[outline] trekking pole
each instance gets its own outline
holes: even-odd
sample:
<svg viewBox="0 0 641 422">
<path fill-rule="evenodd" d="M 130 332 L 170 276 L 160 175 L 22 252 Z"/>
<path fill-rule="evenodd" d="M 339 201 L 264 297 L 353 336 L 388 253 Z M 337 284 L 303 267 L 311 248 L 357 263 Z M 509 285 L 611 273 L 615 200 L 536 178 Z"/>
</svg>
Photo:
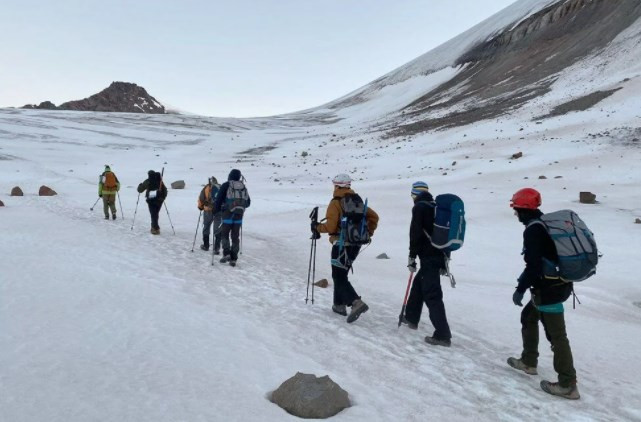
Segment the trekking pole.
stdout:
<svg viewBox="0 0 641 422">
<path fill-rule="evenodd" d="M 243 232 L 242 225 L 241 223 L 240 230 L 240 250 L 239 252 L 242 256 L 243 244 Z"/>
<path fill-rule="evenodd" d="M 410 272 L 410 274 L 406 291 L 402 307 L 401 312 L 399 315 L 398 328 L 402 325 L 404 315 L 407 303 L 409 293 L 413 278 L 414 274 L 413 272 Z"/>
<path fill-rule="evenodd" d="M 200 224 L 200 220 L 203 212 L 202 209 L 199 214 L 196 230 L 194 237 L 194 240 L 192 246 L 191 252 L 193 253 L 197 236 L 198 230 Z"/>
<path fill-rule="evenodd" d="M 310 282 L 312 275 L 312 266 L 313 264 L 314 275 L 315 277 L 315 249 L 316 243 L 314 238 L 315 233 L 312 233 L 311 241 L 310 256 L 309 261 L 307 283 L 307 290 L 305 302 L 308 303 L 309 297 L 309 292 Z M 310 214 L 310 219 L 313 223 L 317 221 L 318 207 L 315 207 Z M 313 296 L 314 288 L 312 284 L 312 305 L 313 303 Z"/>
<path fill-rule="evenodd" d="M 170 224 L 172 228 L 173 234 L 176 235 L 176 233 L 172 222 L 170 216 L 167 205 L 166 206 L 166 201 L 163 201 L 163 204 L 166 210 Z"/>
<path fill-rule="evenodd" d="M 317 248 L 316 247 L 317 243 L 317 239 L 313 238 L 315 239 L 312 239 L 313 256 L 312 275 L 312 286 L 311 303 L 314 304 L 314 298 L 315 278 L 316 256 L 316 252 Z"/>
<path fill-rule="evenodd" d="M 141 193 L 139 192 L 138 198 L 136 204 L 134 216 L 132 222 L 131 230 L 133 230 L 136 216 L 137 214 L 137 210 L 139 202 L 140 196 Z"/>
<path fill-rule="evenodd" d="M 445 267 L 447 274 L 448 278 L 449 277 L 451 285 L 452 288 L 456 288 L 456 282 L 454 277 L 453 274 L 451 274 L 449 267 L 449 262 L 450 260 L 451 259 L 446 256 L 445 257 Z"/>
<path fill-rule="evenodd" d="M 120 208 L 122 219 L 124 220 L 125 216 L 124 218 L 124 212 L 121 202 L 120 196 L 118 192 L 117 191 L 117 195 Z"/>
<path fill-rule="evenodd" d="M 93 211 L 96 205 L 101 198 L 99 196 L 98 198 L 95 202 L 90 209 L 90 211 Z"/>
</svg>

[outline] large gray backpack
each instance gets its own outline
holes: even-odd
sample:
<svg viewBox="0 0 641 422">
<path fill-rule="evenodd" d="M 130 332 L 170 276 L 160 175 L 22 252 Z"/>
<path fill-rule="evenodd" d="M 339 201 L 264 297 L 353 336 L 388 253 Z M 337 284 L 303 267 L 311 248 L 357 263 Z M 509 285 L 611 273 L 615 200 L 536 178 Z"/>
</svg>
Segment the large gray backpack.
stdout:
<svg viewBox="0 0 641 422">
<path fill-rule="evenodd" d="M 598 252 L 596 243 L 592 232 L 576 213 L 570 210 L 563 210 L 545 214 L 539 219 L 533 221 L 527 225 L 542 224 L 555 244 L 558 256 L 558 262 L 554 263 L 556 274 L 560 279 L 566 282 L 580 282 L 595 274 L 598 261 Z"/>
<path fill-rule="evenodd" d="M 228 187 L 226 195 L 226 210 L 234 214 L 239 215 L 243 215 L 248 203 L 249 199 L 248 192 L 243 182 L 239 181 L 229 181 Z"/>
</svg>

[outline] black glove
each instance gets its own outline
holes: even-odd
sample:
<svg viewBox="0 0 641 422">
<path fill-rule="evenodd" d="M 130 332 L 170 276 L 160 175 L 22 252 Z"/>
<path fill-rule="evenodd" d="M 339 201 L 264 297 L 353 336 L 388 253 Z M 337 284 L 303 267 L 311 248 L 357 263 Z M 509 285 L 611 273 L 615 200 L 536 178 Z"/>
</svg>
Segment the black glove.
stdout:
<svg viewBox="0 0 641 422">
<path fill-rule="evenodd" d="M 99 194 L 99 198 L 102 198 L 102 194 Z"/>
<path fill-rule="evenodd" d="M 522 293 L 517 290 L 515 290 L 512 300 L 515 305 L 518 306 L 523 307 L 522 302 L 524 295 L 524 293 Z"/>
<path fill-rule="evenodd" d="M 321 238 L 321 234 L 317 231 L 316 231 L 312 233 L 312 237 L 311 238 L 315 240 L 319 239 Z"/>
<path fill-rule="evenodd" d="M 407 267 L 410 272 L 414 273 L 418 270 L 417 269 L 416 259 L 412 257 L 408 257 L 408 263 Z"/>
</svg>

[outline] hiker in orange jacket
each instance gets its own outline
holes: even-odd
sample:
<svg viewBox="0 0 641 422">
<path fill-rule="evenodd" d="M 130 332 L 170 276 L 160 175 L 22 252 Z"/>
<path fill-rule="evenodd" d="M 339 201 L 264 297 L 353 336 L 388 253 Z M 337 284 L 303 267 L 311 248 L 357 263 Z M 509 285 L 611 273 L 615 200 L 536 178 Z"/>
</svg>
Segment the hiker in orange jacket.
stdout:
<svg viewBox="0 0 641 422">
<path fill-rule="evenodd" d="M 114 221 L 116 218 L 116 196 L 120 188 L 120 183 L 115 174 L 111 170 L 109 165 L 105 165 L 104 171 L 99 178 L 99 184 L 98 195 L 103 201 L 103 208 L 106 220 L 109 220 L 109 210 L 111 210 L 111 216 Z"/>
</svg>

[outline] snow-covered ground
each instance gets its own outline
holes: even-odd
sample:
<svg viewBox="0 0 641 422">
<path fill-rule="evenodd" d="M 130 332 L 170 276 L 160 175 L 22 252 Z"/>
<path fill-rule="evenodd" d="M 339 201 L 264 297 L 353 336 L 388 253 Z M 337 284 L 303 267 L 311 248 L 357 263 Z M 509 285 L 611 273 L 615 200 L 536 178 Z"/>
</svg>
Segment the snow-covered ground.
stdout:
<svg viewBox="0 0 641 422">
<path fill-rule="evenodd" d="M 626 127 L 639 126 L 639 98 L 627 98 L 629 108 L 601 118 L 620 102 L 616 93 L 597 109 L 522 127 L 519 114 L 503 121 L 409 138 L 383 140 L 344 125 L 286 127 L 277 122 L 229 121 L 192 117 L 0 110 L 0 197 L 5 203 L 0 220 L 0 322 L 0 419 L 8 421 L 69 420 L 286 420 L 291 418 L 265 398 L 268 393 L 297 371 L 329 375 L 349 391 L 355 405 L 337 416 L 338 420 L 417 420 L 427 418 L 454 420 L 639 420 L 641 404 L 640 366 L 636 359 L 641 341 L 641 290 L 638 281 L 641 225 L 632 224 L 641 213 L 638 191 L 641 174 L 636 168 L 641 152 Z M 505 359 L 520 352 L 519 309 L 511 304 L 511 294 L 521 267 L 520 247 L 522 228 L 507 205 L 512 192 L 527 185 L 542 191 L 545 211 L 572 207 L 589 223 L 604 254 L 597 276 L 576 287 L 583 305 L 567 312 L 568 331 L 575 356 L 582 399 L 573 403 L 548 396 L 537 388 L 541 378 L 555 378 L 548 343 L 541 341 L 541 377 L 527 377 L 506 367 Z M 426 180 L 434 193 L 455 192 L 467 201 L 468 235 L 465 247 L 454 256 L 453 267 L 459 286 L 453 290 L 444 283 L 446 306 L 454 336 L 452 349 L 429 348 L 421 339 L 432 332 L 429 323 L 422 323 L 418 333 L 395 327 L 407 279 L 406 263 L 411 181 Z M 371 310 L 351 326 L 331 311 L 331 290 L 316 289 L 316 304 L 304 304 L 309 247 L 307 214 L 314 205 L 325 206 L 331 198 L 330 176 L 347 170 L 354 175 L 356 188 L 382 217 L 372 245 L 357 260 L 352 280 Z M 235 166 L 246 175 L 252 200 L 244 228 L 244 251 L 237 268 L 210 264 L 210 254 L 190 251 L 197 219 L 196 196 L 210 174 L 222 179 Z M 167 180 L 185 179 L 188 188 L 169 192 L 168 205 L 177 234 L 173 236 L 165 213 L 161 218 L 162 236 L 148 234 L 149 214 L 141 202 L 134 231 L 130 229 L 137 196 L 135 188 L 149 170 L 164 167 Z M 124 220 L 103 221 L 100 203 L 94 212 L 88 210 L 97 197 L 97 176 L 108 163 L 121 179 Z M 319 242 L 317 278 L 330 278 L 329 243 L 324 239 Z M 577 204 L 579 190 L 590 190 L 598 194 L 599 205 Z M 59 196 L 40 199 L 35 193 L 42 183 L 55 188 Z M 27 194 L 21 199 L 5 195 L 16 184 Z M 508 159 L 517 150 L 525 153 L 520 160 Z M 384 251 L 391 260 L 375 260 Z M 250 150 L 271 145 L 270 151 Z"/>
</svg>

